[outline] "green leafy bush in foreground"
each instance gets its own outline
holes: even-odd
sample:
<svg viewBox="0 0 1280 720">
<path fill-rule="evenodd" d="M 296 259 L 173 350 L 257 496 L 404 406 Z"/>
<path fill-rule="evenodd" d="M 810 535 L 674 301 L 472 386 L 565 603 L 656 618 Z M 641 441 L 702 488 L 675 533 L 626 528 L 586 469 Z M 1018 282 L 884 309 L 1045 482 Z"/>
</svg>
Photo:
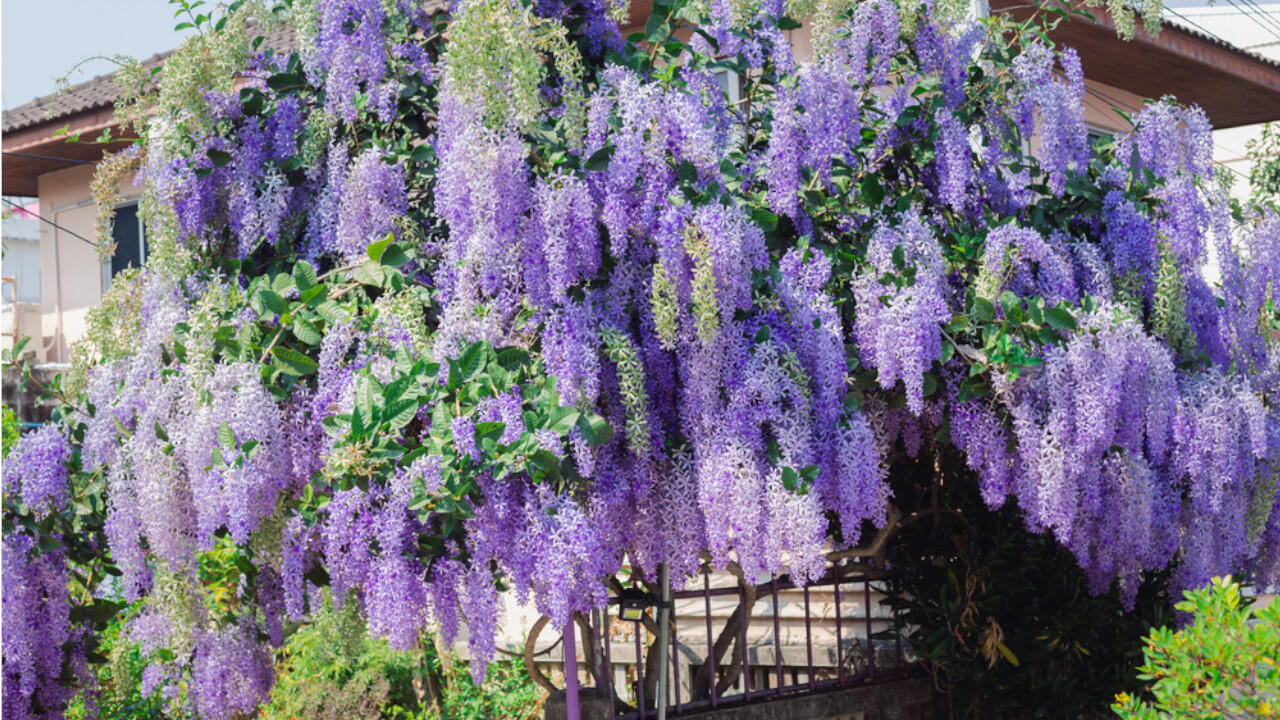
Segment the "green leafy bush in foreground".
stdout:
<svg viewBox="0 0 1280 720">
<path fill-rule="evenodd" d="M 1150 697 L 1144 700 L 1125 693 L 1118 694 L 1113 709 L 1126 720 L 1249 718 L 1280 718 L 1280 602 L 1273 601 L 1257 612 L 1240 596 L 1240 586 L 1228 578 L 1217 578 L 1200 590 L 1185 592 L 1187 599 L 1177 605 L 1177 609 L 1194 614 L 1194 621 L 1182 630 L 1154 629 L 1148 638 L 1139 678 L 1151 682 Z"/>
<path fill-rule="evenodd" d="M 0 452 L 7 456 L 9 449 L 15 445 L 20 436 L 19 425 L 15 412 L 10 406 L 3 406 L 2 427 L 2 441 L 0 441 Z"/>
<path fill-rule="evenodd" d="M 467 663 L 449 653 L 444 662 L 427 637 L 414 651 L 402 652 L 391 649 L 385 641 L 369 636 L 353 602 L 336 611 L 327 601 L 312 623 L 297 628 L 277 654 L 277 679 L 269 700 L 257 713 L 264 720 L 530 720 L 541 716 L 544 692 L 531 681 L 518 658 L 491 662 L 483 685 L 471 684 Z M 128 641 L 125 626 L 137 608 L 135 604 L 108 625 L 101 648 L 110 661 L 99 666 L 95 716 L 79 697 L 68 711 L 69 720 L 97 717 L 103 720 L 153 720 L 195 717 L 165 705 L 157 692 L 150 697 L 142 693 L 142 673 L 146 663 L 137 645 Z"/>
</svg>

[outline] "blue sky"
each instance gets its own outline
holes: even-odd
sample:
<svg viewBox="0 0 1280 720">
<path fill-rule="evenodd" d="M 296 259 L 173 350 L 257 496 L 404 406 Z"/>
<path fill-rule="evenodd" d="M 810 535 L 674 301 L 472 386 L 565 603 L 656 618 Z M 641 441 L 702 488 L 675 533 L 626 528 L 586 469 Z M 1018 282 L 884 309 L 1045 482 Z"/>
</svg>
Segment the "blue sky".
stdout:
<svg viewBox="0 0 1280 720">
<path fill-rule="evenodd" d="M 93 56 L 127 55 L 141 58 L 176 47 L 183 35 L 174 31 L 174 10 L 166 0 L 4 0 L 0 9 L 0 51 L 2 63 L 0 84 L 5 110 L 54 91 L 56 78 L 66 74 L 79 62 Z M 116 70 L 114 63 L 94 59 L 69 78 L 73 84 Z"/>
</svg>

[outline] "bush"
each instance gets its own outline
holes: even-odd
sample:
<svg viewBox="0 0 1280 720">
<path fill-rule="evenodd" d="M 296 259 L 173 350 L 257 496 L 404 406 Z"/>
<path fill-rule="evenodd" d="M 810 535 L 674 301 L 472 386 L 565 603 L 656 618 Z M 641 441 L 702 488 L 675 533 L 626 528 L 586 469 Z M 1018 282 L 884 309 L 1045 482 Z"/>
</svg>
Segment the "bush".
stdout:
<svg viewBox="0 0 1280 720">
<path fill-rule="evenodd" d="M 3 408 L 2 443 L 0 446 L 3 456 L 7 456 L 10 448 L 14 446 L 18 440 L 20 436 L 19 424 L 14 410 L 6 404 Z"/>
<path fill-rule="evenodd" d="M 1184 592 L 1187 599 L 1177 605 L 1177 609 L 1194 615 L 1193 621 L 1181 630 L 1155 629 L 1147 639 L 1139 679 L 1152 681 L 1145 700 L 1124 692 L 1117 695 L 1113 710 L 1127 720 L 1238 718 L 1280 718 L 1280 602 L 1273 601 L 1255 614 L 1250 599 L 1242 598 L 1239 585 L 1228 578 L 1216 578 L 1200 590 Z"/>
<path fill-rule="evenodd" d="M 899 627 L 941 693 L 940 717 L 1078 720 L 1111 716 L 1108 707 L 1117 689 L 1140 690 L 1141 685 L 1132 675 L 1140 639 L 1152 628 L 1172 624 L 1174 617 L 1168 595 L 1168 573 L 1149 573 L 1138 589 L 1131 608 L 1126 608 L 1118 582 L 1097 595 L 1088 590 L 1085 576 L 1070 552 L 1051 537 L 1026 530 L 1020 509 L 1011 503 L 998 510 L 988 509 L 972 486 L 948 482 L 936 502 L 955 511 L 933 512 L 931 461 L 902 458 L 893 466 L 894 492 L 908 520 L 890 542 L 888 558 L 892 566 L 887 603 L 898 611 Z"/>
<path fill-rule="evenodd" d="M 530 680 L 520 660 L 503 660 L 490 663 L 484 684 L 477 686 L 467 680 L 466 662 L 450 654 L 442 660 L 435 646 L 425 641 L 409 652 L 394 651 L 386 641 L 369 636 L 354 602 L 348 602 L 342 610 L 334 610 L 330 604 L 292 635 L 281 652 L 276 685 L 260 716 L 265 720 L 351 720 L 355 718 L 381 718 L 385 720 L 518 720 L 539 717 L 544 692 Z M 431 687 L 438 688 L 436 702 L 431 701 Z"/>
</svg>

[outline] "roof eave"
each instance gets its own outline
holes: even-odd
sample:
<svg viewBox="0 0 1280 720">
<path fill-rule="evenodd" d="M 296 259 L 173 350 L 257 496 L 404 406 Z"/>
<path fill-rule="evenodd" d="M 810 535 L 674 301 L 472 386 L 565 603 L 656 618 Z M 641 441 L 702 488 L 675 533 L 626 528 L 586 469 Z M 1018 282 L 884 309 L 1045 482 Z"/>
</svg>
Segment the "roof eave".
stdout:
<svg viewBox="0 0 1280 720">
<path fill-rule="evenodd" d="M 1073 47 L 1080 56 L 1086 77 L 1152 99 L 1171 94 L 1184 104 L 1196 104 L 1204 110 L 1216 129 L 1280 120 L 1280 65 L 1263 57 L 1173 23 L 1166 23 L 1156 36 L 1139 28 L 1132 40 L 1124 41 L 1117 36 L 1115 18 L 1103 7 L 1083 7 L 1081 0 L 1072 0 L 1073 8 L 1086 9 L 1097 21 L 1076 15 L 1059 23 L 1049 36 L 1058 44 Z M 1017 20 L 1025 20 L 1034 11 L 1019 0 L 991 0 L 991 13 L 1007 13 Z"/>
</svg>

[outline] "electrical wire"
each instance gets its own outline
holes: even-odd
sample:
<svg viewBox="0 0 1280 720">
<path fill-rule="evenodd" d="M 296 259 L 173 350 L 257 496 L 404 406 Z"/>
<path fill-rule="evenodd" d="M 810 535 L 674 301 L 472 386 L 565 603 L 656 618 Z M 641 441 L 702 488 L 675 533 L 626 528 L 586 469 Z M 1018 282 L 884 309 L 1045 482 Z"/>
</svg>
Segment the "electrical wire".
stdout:
<svg viewBox="0 0 1280 720">
<path fill-rule="evenodd" d="M 32 215 L 56 229 L 66 233 L 84 242 L 95 249 L 98 248 L 98 244 L 73 231 L 58 224 L 36 213 L 32 213 L 23 206 L 6 198 L 2 198 L 4 203 L 27 214 Z"/>
<path fill-rule="evenodd" d="M 1269 26 L 1280 31 L 1280 21 L 1273 17 L 1274 11 L 1270 11 L 1263 8 L 1254 0 L 1242 0 L 1245 4 L 1254 8 L 1255 14 L 1261 19 L 1265 20 Z"/>
<path fill-rule="evenodd" d="M 1239 3 L 1238 0 L 1226 0 L 1230 5 L 1235 8 L 1246 18 L 1251 21 L 1260 28 L 1274 37 L 1280 40 L 1280 34 L 1275 26 L 1269 25 L 1259 18 L 1254 11 L 1247 8 Z M 1267 16 L 1261 15 L 1265 18 Z"/>
<path fill-rule="evenodd" d="M 1202 33 L 1222 43 L 1229 45 L 1231 44 L 1224 39 L 1187 17 L 1183 15 L 1173 8 L 1166 6 L 1164 11 L 1173 15 L 1180 19 L 1188 25 L 1198 30 Z"/>
<path fill-rule="evenodd" d="M 1109 104 L 1114 109 L 1124 110 L 1125 109 L 1122 103 L 1094 88 L 1086 86 L 1085 91 L 1096 99 Z M 1227 170 L 1248 181 L 1248 176 L 1225 163 L 1215 160 L 1211 160 L 1212 164 L 1220 168 Z M 1215 148 L 1223 150 L 1229 150 L 1229 149 L 1215 143 Z"/>
</svg>

